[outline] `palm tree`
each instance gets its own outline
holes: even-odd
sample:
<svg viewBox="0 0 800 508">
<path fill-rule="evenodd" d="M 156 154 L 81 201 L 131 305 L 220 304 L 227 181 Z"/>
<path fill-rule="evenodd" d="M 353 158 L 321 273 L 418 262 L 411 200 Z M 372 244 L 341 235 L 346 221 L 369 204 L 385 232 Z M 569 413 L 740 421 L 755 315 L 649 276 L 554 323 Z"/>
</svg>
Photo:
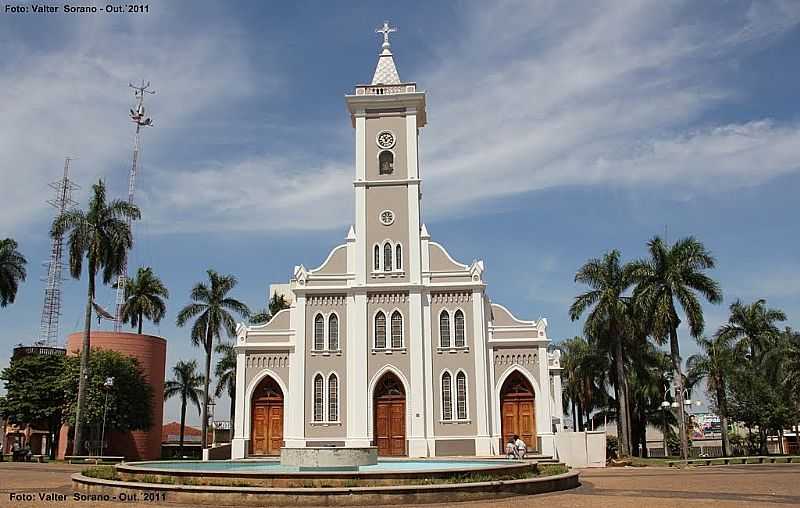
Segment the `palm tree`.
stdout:
<svg viewBox="0 0 800 508">
<path fill-rule="evenodd" d="M 179 361 L 173 368 L 174 379 L 166 381 L 164 388 L 164 398 L 167 399 L 180 395 L 181 401 L 180 436 L 179 445 L 179 456 L 183 457 L 185 422 L 187 402 L 191 402 L 197 409 L 199 415 L 201 411 L 200 398 L 202 393 L 200 387 L 204 382 L 203 378 L 197 371 L 197 363 L 194 359 L 190 361 Z"/>
<path fill-rule="evenodd" d="M 620 264 L 620 251 L 614 250 L 605 254 L 602 259 L 591 259 L 578 270 L 574 280 L 588 285 L 591 289 L 585 293 L 577 296 L 569 311 L 571 319 L 575 321 L 588 309 L 593 307 L 586 320 L 583 331 L 587 336 L 597 338 L 602 335 L 609 340 L 611 356 L 613 360 L 616 397 L 618 414 L 617 423 L 621 457 L 629 456 L 630 450 L 630 440 L 628 406 L 623 343 L 629 303 L 629 298 L 623 295 L 631 284 L 630 269 Z"/>
<path fill-rule="evenodd" d="M 712 338 L 700 337 L 695 339 L 701 352 L 689 357 L 686 364 L 688 373 L 687 377 L 690 384 L 701 379 L 706 379 L 707 389 L 712 396 L 718 410 L 722 432 L 722 440 L 723 456 L 728 456 L 731 452 L 728 433 L 728 409 L 726 391 L 726 378 L 734 367 L 735 357 L 731 337 L 723 333 L 718 333 Z"/>
<path fill-rule="evenodd" d="M 5 307 L 9 304 L 14 302 L 18 289 L 19 283 L 24 281 L 26 277 L 26 271 L 25 266 L 27 262 L 24 256 L 16 250 L 18 246 L 17 242 L 9 237 L 0 241 L 0 307 Z"/>
<path fill-rule="evenodd" d="M 85 256 L 87 265 L 88 287 L 85 314 L 78 396 L 75 418 L 75 432 L 73 444 L 73 455 L 80 455 L 83 438 L 82 420 L 86 394 L 86 381 L 89 377 L 88 368 L 88 359 L 90 348 L 91 315 L 94 302 L 97 273 L 102 270 L 102 282 L 106 285 L 121 273 L 127 257 L 127 252 L 134 244 L 128 221 L 140 219 L 140 211 L 135 205 L 121 200 L 107 201 L 105 184 L 101 180 L 92 186 L 92 196 L 87 210 L 71 209 L 56 217 L 51 228 L 51 238 L 61 237 L 68 232 L 69 264 L 70 272 L 73 278 L 80 279 Z"/>
<path fill-rule="evenodd" d="M 260 325 L 268 323 L 272 318 L 276 314 L 281 310 L 289 308 L 290 306 L 284 295 L 279 295 L 274 292 L 272 298 L 269 300 L 267 308 L 262 309 L 252 313 L 249 321 L 251 325 Z"/>
<path fill-rule="evenodd" d="M 245 304 L 226 295 L 237 285 L 237 279 L 232 275 L 221 275 L 210 268 L 207 272 L 209 283 L 200 282 L 195 285 L 191 292 L 190 297 L 193 302 L 184 307 L 178 314 L 176 322 L 178 326 L 183 326 L 192 318 L 196 317 L 191 330 L 191 340 L 194 345 L 203 347 L 206 352 L 204 386 L 203 391 L 204 395 L 201 420 L 202 434 L 202 448 L 206 449 L 207 435 L 207 414 L 209 399 L 209 386 L 214 340 L 221 341 L 223 331 L 230 337 L 236 334 L 236 323 L 232 315 L 227 311 L 231 311 L 245 318 L 249 317 L 250 313 Z"/>
<path fill-rule="evenodd" d="M 125 302 L 122 309 L 122 317 L 124 324 L 130 322 L 132 326 L 138 327 L 138 334 L 142 334 L 143 321 L 145 317 L 155 324 L 159 323 L 166 313 L 166 306 L 164 300 L 169 297 L 169 292 L 160 279 L 154 273 L 151 267 L 140 267 L 133 279 L 129 280 L 125 287 Z"/>
<path fill-rule="evenodd" d="M 683 238 L 670 246 L 666 245 L 660 237 L 656 236 L 648 244 L 650 258 L 634 262 L 631 266 L 632 277 L 636 285 L 633 295 L 637 308 L 641 309 L 651 335 L 661 345 L 669 338 L 675 385 L 682 458 L 688 461 L 688 446 L 684 408 L 683 379 L 677 329 L 681 322 L 675 304 L 676 300 L 686 316 L 692 337 L 700 337 L 704 328 L 704 317 L 698 294 L 716 305 L 723 300 L 719 284 L 703 272 L 715 266 L 715 260 L 701 242 L 692 237 Z"/>
<path fill-rule="evenodd" d="M 230 400 L 230 419 L 231 431 L 233 433 L 235 413 L 236 370 L 237 356 L 234 348 L 232 344 L 222 343 L 215 346 L 215 352 L 222 355 L 217 362 L 215 368 L 215 375 L 217 378 L 217 385 L 215 391 L 215 397 L 219 397 L 226 391 Z"/>
<path fill-rule="evenodd" d="M 780 331 L 775 323 L 786 321 L 786 316 L 784 312 L 778 309 L 768 308 L 764 299 L 760 299 L 747 306 L 737 299 L 730 307 L 730 316 L 727 323 L 719 329 L 718 334 L 724 335 L 732 341 L 738 341 L 742 347 L 748 348 L 751 358 L 755 363 L 759 363 L 764 354 L 780 335 Z"/>
<path fill-rule="evenodd" d="M 584 431 L 584 421 L 588 424 L 592 411 L 604 403 L 603 393 L 605 393 L 604 382 L 607 369 L 605 353 L 598 349 L 596 342 L 588 341 L 579 335 L 561 342 L 558 347 L 563 353 L 561 362 L 563 366 L 564 378 L 563 400 L 565 413 L 572 404 L 573 427 L 578 431 Z"/>
</svg>

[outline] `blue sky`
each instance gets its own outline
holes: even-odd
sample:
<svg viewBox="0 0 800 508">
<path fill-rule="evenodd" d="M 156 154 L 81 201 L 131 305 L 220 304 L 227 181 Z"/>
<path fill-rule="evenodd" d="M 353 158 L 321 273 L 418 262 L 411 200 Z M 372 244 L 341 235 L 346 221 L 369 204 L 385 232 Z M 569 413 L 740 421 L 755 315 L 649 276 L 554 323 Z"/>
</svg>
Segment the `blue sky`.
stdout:
<svg viewBox="0 0 800 508">
<path fill-rule="evenodd" d="M 580 333 L 581 324 L 568 321 L 567 308 L 581 288 L 572 282 L 575 271 L 585 260 L 617 247 L 628 260 L 644 255 L 646 241 L 655 234 L 698 236 L 716 256 L 726 303 L 705 308 L 709 332 L 724 321 L 731 301 L 762 298 L 787 312 L 790 326 L 800 327 L 800 237 L 797 233 L 797 197 L 800 193 L 800 72 L 796 61 L 800 38 L 800 5 L 796 2 L 509 2 L 376 3 L 158 2 L 146 15 L 0 15 L 0 87 L 3 91 L 0 128 L 0 237 L 14 236 L 29 261 L 29 276 L 13 306 L 0 310 L 0 367 L 6 366 L 13 346 L 37 335 L 43 294 L 41 262 L 49 255 L 49 182 L 59 177 L 65 156 L 74 156 L 73 177 L 82 188 L 75 197 L 84 207 L 91 184 L 102 176 L 117 196 L 125 194 L 134 131 L 126 116 L 133 99 L 127 82 L 149 79 L 158 93 L 146 100 L 156 126 L 145 132 L 137 199 L 142 209 L 131 265 L 152 265 L 170 288 L 169 314 L 159 327 L 147 324 L 145 330 L 168 337 L 168 369 L 179 359 L 202 357 L 174 322 L 175 311 L 188 302 L 189 289 L 210 267 L 240 278 L 234 294 L 252 307 L 263 307 L 269 282 L 286 282 L 294 264 L 317 266 L 344 237 L 352 218 L 353 134 L 342 96 L 372 77 L 381 40 L 372 31 L 386 18 L 399 27 L 391 42 L 401 79 L 416 82 L 428 93 L 428 124 L 421 135 L 421 169 L 424 181 L 423 213 L 430 233 L 458 260 L 485 259 L 490 296 L 524 318 L 548 317 L 551 338 L 558 340 Z M 61 331 L 80 329 L 86 281 L 66 282 Z M 97 300 L 111 305 L 113 290 L 102 287 Z M 694 352 L 691 339 L 681 330 L 684 356 Z M 165 419 L 177 419 L 177 402 L 167 403 Z"/>
</svg>

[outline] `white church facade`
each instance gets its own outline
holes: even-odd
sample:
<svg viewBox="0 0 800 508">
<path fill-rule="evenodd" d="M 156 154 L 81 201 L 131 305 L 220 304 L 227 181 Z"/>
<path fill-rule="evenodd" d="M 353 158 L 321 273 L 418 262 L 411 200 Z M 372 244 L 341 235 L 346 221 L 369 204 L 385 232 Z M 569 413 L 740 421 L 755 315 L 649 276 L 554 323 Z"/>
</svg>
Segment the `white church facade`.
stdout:
<svg viewBox="0 0 800 508">
<path fill-rule="evenodd" d="M 346 100 L 355 134 L 355 224 L 351 226 L 343 244 L 334 248 L 320 266 L 310 269 L 297 265 L 288 284 L 274 287 L 291 301 L 291 308 L 279 312 L 264 326 L 238 326 L 236 343 L 237 361 L 233 458 L 279 454 L 280 446 L 377 446 L 380 455 L 420 457 L 500 454 L 509 435 L 517 434 L 539 453 L 555 455 L 555 433 L 562 429 L 561 381 L 558 352 L 548 352 L 547 320 L 522 320 L 488 298 L 482 260 L 464 264 L 453 259 L 442 245 L 433 241 L 421 219 L 421 181 L 417 134 L 427 124 L 426 95 L 412 82 L 400 81 L 388 40 L 389 25 L 383 24 L 384 42 L 371 85 L 358 85 Z"/>
</svg>

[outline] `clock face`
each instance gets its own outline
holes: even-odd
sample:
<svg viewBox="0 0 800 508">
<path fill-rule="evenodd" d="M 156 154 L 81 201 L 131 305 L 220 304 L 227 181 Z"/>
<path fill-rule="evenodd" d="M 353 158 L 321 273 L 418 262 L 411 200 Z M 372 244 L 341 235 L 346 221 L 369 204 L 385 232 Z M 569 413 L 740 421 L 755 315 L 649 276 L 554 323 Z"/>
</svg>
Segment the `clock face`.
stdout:
<svg viewBox="0 0 800 508">
<path fill-rule="evenodd" d="M 387 131 L 382 131 L 384 132 L 379 133 L 377 139 L 377 143 L 379 147 L 383 148 L 388 149 L 393 147 L 395 143 L 395 137 L 391 132 Z"/>
<path fill-rule="evenodd" d="M 392 224 L 394 221 L 394 213 L 390 210 L 385 210 L 380 213 L 379 219 L 380 218 L 381 223 L 387 226 Z"/>
</svg>

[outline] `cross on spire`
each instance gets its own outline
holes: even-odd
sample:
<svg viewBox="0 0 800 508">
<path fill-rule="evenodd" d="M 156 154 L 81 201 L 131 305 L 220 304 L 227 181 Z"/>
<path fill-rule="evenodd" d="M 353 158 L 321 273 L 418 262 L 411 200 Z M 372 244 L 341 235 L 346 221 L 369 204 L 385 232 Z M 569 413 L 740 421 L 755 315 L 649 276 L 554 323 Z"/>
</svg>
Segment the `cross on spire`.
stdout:
<svg viewBox="0 0 800 508">
<path fill-rule="evenodd" d="M 384 20 L 383 26 L 375 30 L 375 33 L 382 34 L 384 39 L 383 44 L 383 48 L 388 48 L 390 44 L 389 41 L 389 34 L 397 31 L 397 27 L 390 27 L 389 22 Z"/>
</svg>

